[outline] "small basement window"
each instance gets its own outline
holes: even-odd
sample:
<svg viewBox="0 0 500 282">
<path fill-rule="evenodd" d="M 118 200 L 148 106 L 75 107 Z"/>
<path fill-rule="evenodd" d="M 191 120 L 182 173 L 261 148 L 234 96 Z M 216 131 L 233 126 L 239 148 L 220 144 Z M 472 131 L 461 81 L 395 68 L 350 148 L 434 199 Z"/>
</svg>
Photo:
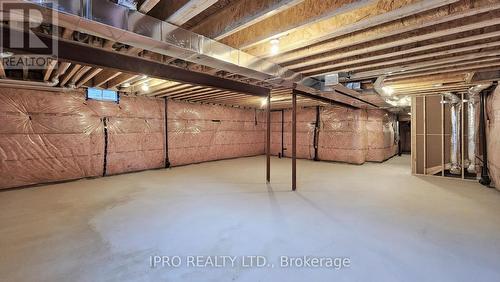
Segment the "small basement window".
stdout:
<svg viewBox="0 0 500 282">
<path fill-rule="evenodd" d="M 107 101 L 119 103 L 119 95 L 117 91 L 109 90 L 105 90 L 94 88 L 87 88 L 86 97 L 87 100 L 90 99 L 94 100 Z"/>
</svg>

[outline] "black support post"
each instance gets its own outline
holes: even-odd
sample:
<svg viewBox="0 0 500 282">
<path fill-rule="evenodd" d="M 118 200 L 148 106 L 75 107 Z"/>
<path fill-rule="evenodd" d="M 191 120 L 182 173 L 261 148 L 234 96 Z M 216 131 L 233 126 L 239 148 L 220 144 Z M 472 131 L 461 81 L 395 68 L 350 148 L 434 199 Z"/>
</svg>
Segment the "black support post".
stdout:
<svg viewBox="0 0 500 282">
<path fill-rule="evenodd" d="M 165 168 L 170 168 L 169 156 L 168 135 L 168 117 L 167 112 L 168 104 L 168 100 L 165 96 L 164 101 L 164 113 L 165 131 L 165 152 L 164 156 L 165 160 Z"/>
<path fill-rule="evenodd" d="M 285 145 L 284 144 L 284 110 L 281 110 L 281 157 L 284 158 Z"/>
<path fill-rule="evenodd" d="M 267 97 L 267 105 L 266 109 L 267 123 L 266 142 L 266 179 L 267 183 L 269 183 L 271 178 L 270 173 L 271 175 L 270 168 L 270 161 L 271 141 L 271 110 L 270 112 L 271 106 L 271 94 L 269 93 Z"/>
<path fill-rule="evenodd" d="M 297 94 L 294 89 L 292 96 L 292 191 L 295 191 L 297 187 L 296 180 L 296 148 L 297 142 L 296 138 L 297 120 Z"/>
<path fill-rule="evenodd" d="M 319 135 L 320 117 L 320 106 L 317 106 L 316 109 L 316 118 L 314 132 L 314 138 L 313 142 L 314 150 L 314 161 L 319 161 L 318 153 L 319 139 Z"/>
</svg>

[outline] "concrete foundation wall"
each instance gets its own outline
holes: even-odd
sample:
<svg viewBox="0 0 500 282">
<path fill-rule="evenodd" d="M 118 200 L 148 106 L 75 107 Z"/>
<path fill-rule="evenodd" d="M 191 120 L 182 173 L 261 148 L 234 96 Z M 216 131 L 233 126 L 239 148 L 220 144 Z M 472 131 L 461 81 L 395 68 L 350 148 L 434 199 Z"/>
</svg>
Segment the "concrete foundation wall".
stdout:
<svg viewBox="0 0 500 282">
<path fill-rule="evenodd" d="M 487 138 L 488 162 L 490 174 L 491 178 L 494 183 L 495 187 L 500 190 L 500 86 L 497 86 L 496 90 L 489 96 L 487 103 L 487 110 L 489 125 L 488 123 Z"/>
</svg>

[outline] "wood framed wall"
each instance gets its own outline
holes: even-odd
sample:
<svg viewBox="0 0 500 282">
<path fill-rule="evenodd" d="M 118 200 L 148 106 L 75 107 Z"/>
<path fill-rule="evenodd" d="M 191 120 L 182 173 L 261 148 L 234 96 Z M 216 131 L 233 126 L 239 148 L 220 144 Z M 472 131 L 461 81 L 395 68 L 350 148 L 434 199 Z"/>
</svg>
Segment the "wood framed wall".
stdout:
<svg viewBox="0 0 500 282">
<path fill-rule="evenodd" d="M 453 175 L 449 174 L 450 162 L 451 132 L 451 127 L 450 104 L 446 103 L 443 94 L 436 94 L 434 95 L 418 96 L 412 97 L 412 150 L 411 154 L 412 174 L 417 175 L 444 176 L 462 179 L 473 179 L 474 176 L 467 173 L 465 164 L 467 159 L 467 139 L 468 141 L 467 122 L 468 111 L 467 102 L 467 94 L 457 94 L 462 101 L 460 128 L 461 132 L 459 137 L 461 142 L 460 149 L 461 175 Z"/>
</svg>

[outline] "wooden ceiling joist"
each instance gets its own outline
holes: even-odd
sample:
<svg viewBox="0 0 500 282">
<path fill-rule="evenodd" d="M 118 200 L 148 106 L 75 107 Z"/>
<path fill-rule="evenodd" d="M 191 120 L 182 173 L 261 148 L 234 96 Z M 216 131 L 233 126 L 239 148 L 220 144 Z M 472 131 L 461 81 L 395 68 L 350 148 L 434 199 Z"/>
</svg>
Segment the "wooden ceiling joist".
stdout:
<svg viewBox="0 0 500 282">
<path fill-rule="evenodd" d="M 56 60 L 52 60 L 44 71 L 44 75 L 43 79 L 44 81 L 48 81 L 50 78 L 54 70 L 57 65 L 58 62 Z M 2 66 L 3 68 L 3 63 Z"/>
<path fill-rule="evenodd" d="M 186 2 L 181 7 L 172 14 L 166 18 L 166 21 L 178 26 L 182 25 L 217 2 L 217 0 L 190 0 Z"/>
<path fill-rule="evenodd" d="M 65 86 L 66 83 L 78 72 L 81 67 L 81 65 L 75 64 L 69 71 L 64 74 L 61 81 L 60 80 L 60 85 L 61 87 Z"/>
<path fill-rule="evenodd" d="M 406 63 L 419 60 L 432 59 L 441 56 L 447 56 L 458 53 L 479 51 L 487 48 L 494 49 L 500 47 L 500 41 L 495 41 L 495 42 L 480 44 L 459 48 L 441 51 L 440 52 L 428 53 L 421 55 L 406 57 L 369 64 L 368 62 L 381 60 L 383 59 L 387 59 L 386 55 L 375 56 L 338 64 L 334 64 L 329 66 L 316 69 L 305 73 L 306 76 L 311 76 L 322 75 L 334 72 L 339 72 L 354 71 L 358 70 Z M 355 67 L 347 67 L 354 64 L 359 65 Z"/>
<path fill-rule="evenodd" d="M 106 88 L 111 89 L 119 87 L 121 85 L 131 81 L 140 76 L 138 75 L 123 73 L 106 82 Z"/>
<path fill-rule="evenodd" d="M 123 73 L 115 71 L 113 70 L 105 70 L 103 71 L 93 78 L 93 81 L 92 86 L 95 87 L 102 87 L 107 82 L 113 79 L 122 74 Z"/>
<path fill-rule="evenodd" d="M 381 4 L 383 8 L 378 7 L 378 2 L 372 5 L 368 5 L 361 8 L 355 9 L 347 13 L 338 15 L 306 26 L 290 32 L 280 38 L 280 52 L 287 52 L 301 48 L 333 38 L 363 30 L 386 23 L 453 3 L 460 1 L 458 0 L 393 0 L 390 6 Z M 267 42 L 245 50 L 253 55 L 262 57 L 270 55 Z"/>
<path fill-rule="evenodd" d="M 251 26 L 305 1 L 303 0 L 242 0 L 236 2 L 229 7 L 209 17 L 191 29 L 194 32 L 216 40 L 220 40 L 235 33 Z"/>
<path fill-rule="evenodd" d="M 160 1 L 161 0 L 144 0 L 140 5 L 138 9 L 141 12 L 145 14 L 146 14 L 154 8 Z"/>
<path fill-rule="evenodd" d="M 386 38 L 401 37 L 407 34 L 411 34 L 417 31 L 434 28 L 434 26 L 444 25 L 468 17 L 475 17 L 479 18 L 484 14 L 488 13 L 493 10 L 500 9 L 500 4 L 484 4 L 473 9 L 467 9 L 467 3 L 458 2 L 456 9 L 440 9 L 439 12 L 427 12 L 422 15 L 406 18 L 404 22 L 396 21 L 375 27 L 368 30 L 337 38 L 290 52 L 281 53 L 273 57 L 273 61 L 285 65 L 290 65 L 297 62 L 312 60 L 326 52 L 341 52 L 341 50 L 361 45 Z M 403 40 L 406 38 L 398 38 Z"/>
<path fill-rule="evenodd" d="M 460 35 L 468 31 L 476 30 L 500 24 L 500 19 L 494 19 L 443 30 L 407 38 L 396 40 L 376 45 L 345 52 L 333 52 L 329 55 L 324 54 L 318 58 L 305 60 L 291 64 L 285 64 L 286 67 L 300 72 L 324 66 L 333 61 L 361 55 L 367 56 L 371 53 L 384 50 L 387 50 L 387 56 L 392 54 L 396 55 L 426 51 L 438 48 L 448 47 L 457 44 L 461 44 L 500 36 L 500 27 L 499 31 L 483 33 L 478 35 L 465 37 L 447 41 L 427 44 L 422 44 L 422 46 L 413 46 L 418 42 L 425 42 L 427 40 L 443 38 L 450 35 Z M 390 52 L 392 48 L 398 48 L 399 52 Z M 411 45 L 411 48 L 402 48 L 406 45 Z"/>
<path fill-rule="evenodd" d="M 78 88 L 82 86 L 86 83 L 93 78 L 103 70 L 100 68 L 96 68 L 85 75 L 76 85 L 77 89 Z"/>
</svg>

